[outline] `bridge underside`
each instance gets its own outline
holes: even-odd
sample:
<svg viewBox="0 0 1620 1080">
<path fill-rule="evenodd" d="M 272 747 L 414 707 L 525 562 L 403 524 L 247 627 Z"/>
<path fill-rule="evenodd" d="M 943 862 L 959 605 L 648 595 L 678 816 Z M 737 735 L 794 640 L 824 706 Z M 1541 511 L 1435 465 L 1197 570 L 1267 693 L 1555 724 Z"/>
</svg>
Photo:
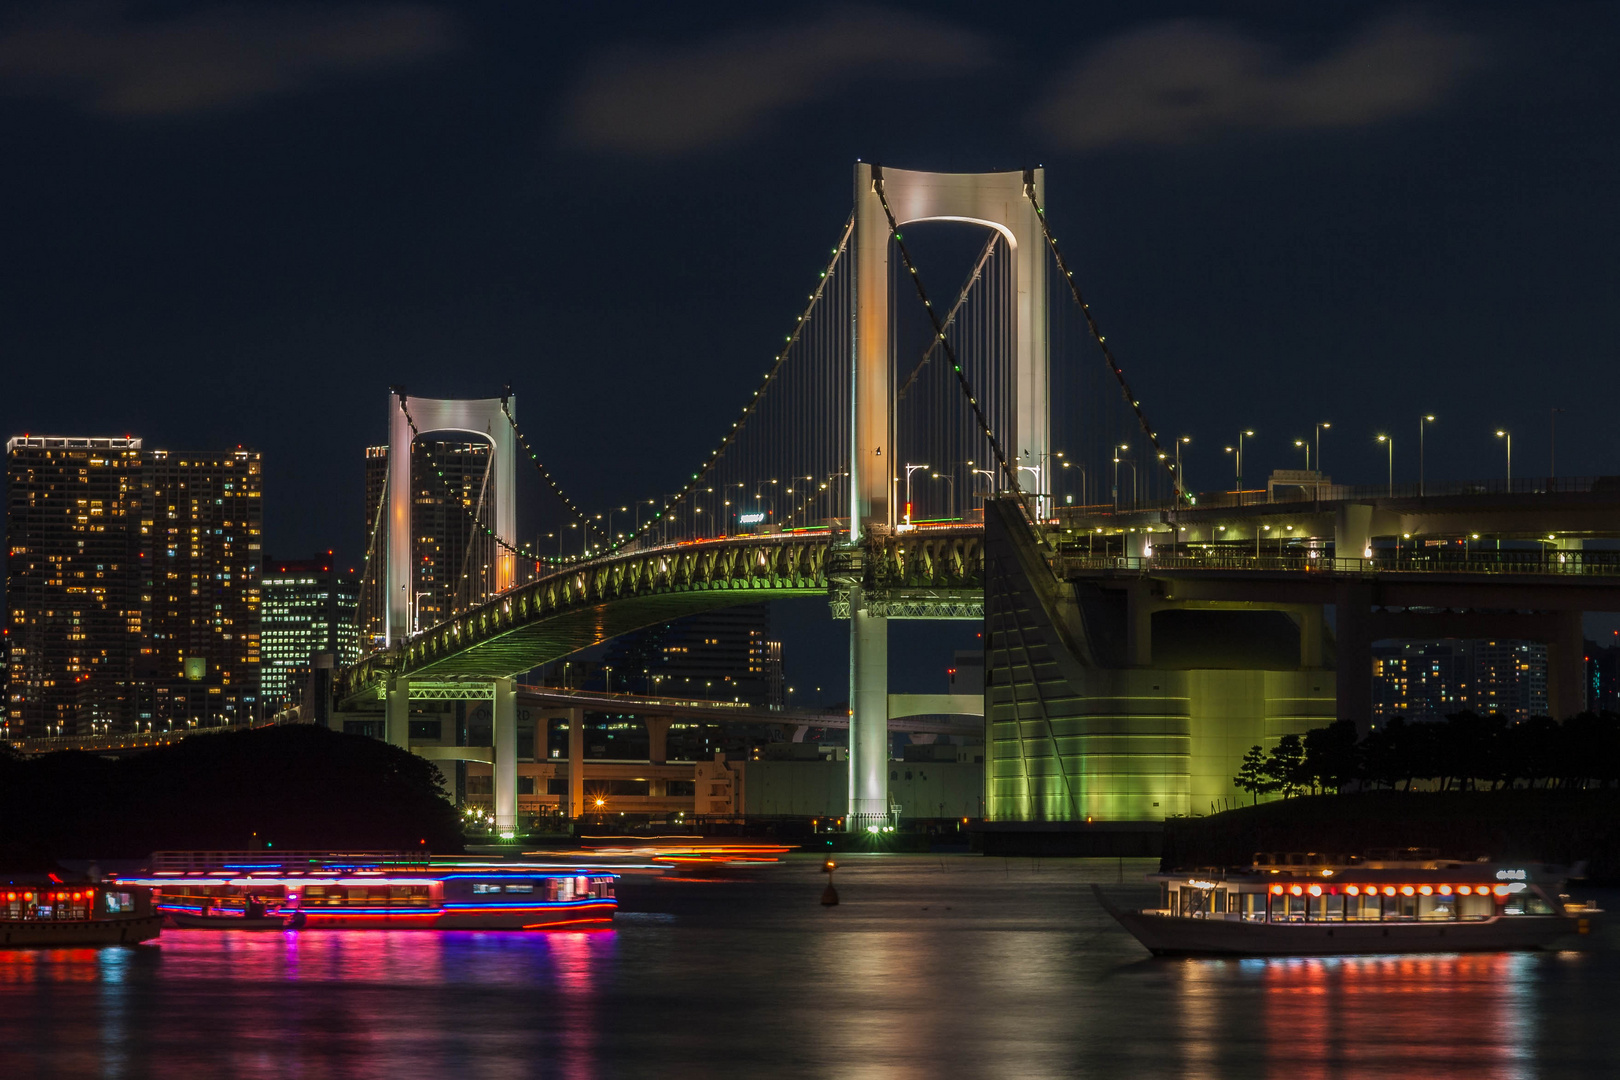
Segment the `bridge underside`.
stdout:
<svg viewBox="0 0 1620 1080">
<path fill-rule="evenodd" d="M 556 615 L 543 621 L 523 624 L 483 640 L 474 648 L 431 659 L 411 669 L 411 676 L 429 678 L 514 676 L 639 629 L 697 613 L 769 600 L 827 596 L 824 587 L 698 590 L 629 598 Z"/>
</svg>

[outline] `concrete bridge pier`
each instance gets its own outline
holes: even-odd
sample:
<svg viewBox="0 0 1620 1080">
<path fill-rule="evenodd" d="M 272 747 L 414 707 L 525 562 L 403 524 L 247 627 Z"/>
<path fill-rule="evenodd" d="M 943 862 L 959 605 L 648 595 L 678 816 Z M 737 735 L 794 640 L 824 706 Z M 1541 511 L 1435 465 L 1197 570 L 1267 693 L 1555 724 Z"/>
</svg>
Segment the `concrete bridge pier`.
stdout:
<svg viewBox="0 0 1620 1080">
<path fill-rule="evenodd" d="M 494 827 L 503 838 L 515 835 L 517 827 L 517 702 L 514 678 L 496 678 L 494 682 L 492 718 Z"/>
<path fill-rule="evenodd" d="M 1364 503 L 1347 503 L 1339 507 L 1336 513 L 1334 539 L 1334 558 L 1339 559 L 1361 559 L 1369 556 L 1372 533 L 1373 505 Z"/>
<path fill-rule="evenodd" d="M 889 816 L 888 779 L 889 758 L 888 725 L 887 618 L 869 613 L 858 589 L 851 602 L 851 713 L 849 735 L 849 792 L 846 830 L 863 831 L 870 826 L 886 826 Z"/>
<path fill-rule="evenodd" d="M 1581 611 L 1563 611 L 1556 614 L 1557 627 L 1554 638 L 1548 645 L 1548 710 L 1554 719 L 1563 721 L 1586 710 L 1585 682 L 1586 673 L 1584 634 Z"/>
<path fill-rule="evenodd" d="M 579 819 L 585 812 L 584 767 L 584 750 L 585 740 L 583 708 L 575 707 L 567 710 L 569 721 L 568 757 L 569 819 Z"/>
<path fill-rule="evenodd" d="M 649 752 L 648 759 L 650 764 L 664 764 L 667 760 L 667 737 L 672 718 L 665 716 L 647 716 L 644 721 L 648 738 Z"/>
<path fill-rule="evenodd" d="M 409 750 L 409 679 L 403 676 L 389 676 L 386 683 L 385 704 L 385 737 L 388 744 L 404 749 Z"/>
</svg>

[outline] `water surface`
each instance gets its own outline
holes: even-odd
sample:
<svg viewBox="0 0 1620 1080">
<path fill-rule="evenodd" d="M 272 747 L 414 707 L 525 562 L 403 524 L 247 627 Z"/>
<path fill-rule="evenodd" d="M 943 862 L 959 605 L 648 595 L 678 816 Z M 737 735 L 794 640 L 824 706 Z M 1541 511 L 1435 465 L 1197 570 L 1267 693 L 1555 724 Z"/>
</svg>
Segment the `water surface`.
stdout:
<svg viewBox="0 0 1620 1080">
<path fill-rule="evenodd" d="M 1100 880 L 1139 904 L 1146 861 L 989 859 L 973 856 L 851 856 L 840 861 L 838 908 L 821 908 L 819 861 L 804 858 L 712 879 L 621 881 L 622 912 L 614 930 L 541 933 L 397 931 L 164 932 L 160 944 L 125 949 L 0 951 L 0 1076 L 215 1077 L 1043 1077 L 1401 1077 L 1405 1080 L 1612 1076 L 1620 1071 L 1620 953 L 1603 934 L 1590 952 L 1259 961 L 1153 960 L 1095 905 L 1088 883 Z"/>
</svg>

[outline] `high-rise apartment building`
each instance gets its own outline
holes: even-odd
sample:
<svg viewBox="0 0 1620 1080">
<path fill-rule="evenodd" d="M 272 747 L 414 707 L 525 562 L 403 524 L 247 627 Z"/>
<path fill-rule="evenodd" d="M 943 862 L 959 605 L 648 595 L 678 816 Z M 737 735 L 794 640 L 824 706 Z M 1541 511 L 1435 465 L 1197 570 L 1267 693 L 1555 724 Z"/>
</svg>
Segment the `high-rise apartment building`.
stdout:
<svg viewBox="0 0 1620 1080">
<path fill-rule="evenodd" d="M 149 533 L 151 577 L 148 670 L 153 730 L 251 721 L 260 717 L 260 575 L 262 556 L 262 473 L 259 453 L 240 449 L 215 453 L 150 451 L 145 466 L 143 528 Z"/>
<path fill-rule="evenodd" d="M 495 593 L 497 543 L 476 522 L 492 520 L 491 452 L 488 443 L 421 438 L 412 444 L 412 472 L 413 628 L 431 626 Z M 371 562 L 361 598 L 360 622 L 366 646 L 381 645 L 385 612 L 381 568 L 388 541 L 386 516 L 378 516 L 387 488 L 389 447 L 376 446 L 365 449 L 366 526 L 367 548 Z"/>
<path fill-rule="evenodd" d="M 1373 647 L 1373 720 L 1384 720 L 1398 715 L 1410 720 L 1435 720 L 1467 709 L 1483 715 L 1496 712 L 1513 721 L 1547 714 L 1547 646 L 1531 642 L 1495 640 L 1451 640 L 1424 642 L 1402 642 Z"/>
<path fill-rule="evenodd" d="M 7 608 L 9 664 L 4 730 L 11 737 L 91 734 L 132 730 L 138 721 L 137 678 L 145 632 L 141 517 L 143 460 L 139 438 L 69 438 L 21 436 L 7 440 Z"/>
<path fill-rule="evenodd" d="M 358 580 L 354 571 L 337 569 L 330 551 L 325 556 L 307 560 L 266 561 L 261 582 L 261 682 L 266 712 L 300 703 L 312 669 L 312 660 L 319 654 L 330 654 L 338 666 L 355 663 L 361 655 L 357 620 Z"/>
</svg>

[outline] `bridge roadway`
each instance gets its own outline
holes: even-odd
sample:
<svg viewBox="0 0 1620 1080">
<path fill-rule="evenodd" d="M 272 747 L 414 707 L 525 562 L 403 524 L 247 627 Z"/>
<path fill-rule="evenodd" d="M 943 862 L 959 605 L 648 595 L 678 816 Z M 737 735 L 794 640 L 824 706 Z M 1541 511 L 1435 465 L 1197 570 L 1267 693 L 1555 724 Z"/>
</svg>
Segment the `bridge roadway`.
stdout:
<svg viewBox="0 0 1620 1080">
<path fill-rule="evenodd" d="M 720 538 L 631 550 L 572 566 L 512 590 L 344 670 L 339 679 L 339 703 L 344 706 L 369 699 L 390 681 L 424 678 L 508 678 L 646 626 L 706 610 L 797 596 L 829 596 L 836 614 L 847 614 L 850 590 L 859 588 L 868 603 L 890 618 L 982 618 L 982 525 L 954 524 L 876 536 L 853 548 L 837 545 L 834 531 L 820 530 Z"/>
<path fill-rule="evenodd" d="M 1199 493 L 1190 507 L 1167 504 L 1131 508 L 1108 505 L 1058 507 L 1055 522 L 1065 536 L 1124 536 L 1126 555 L 1141 556 L 1143 545 L 1229 545 L 1260 542 L 1261 554 L 1276 554 L 1291 544 L 1328 542 L 1339 557 L 1365 557 L 1369 545 L 1379 538 L 1419 545 L 1432 540 L 1458 540 L 1466 550 L 1506 540 L 1536 541 L 1567 549 L 1580 549 L 1584 540 L 1620 538 L 1620 477 L 1575 477 L 1559 479 L 1429 483 L 1420 495 L 1417 485 L 1358 487 L 1328 484 L 1273 483 L 1266 491 Z M 1279 490 L 1295 497 L 1276 498 Z M 1283 473 L 1285 477 L 1318 475 Z"/>
</svg>

